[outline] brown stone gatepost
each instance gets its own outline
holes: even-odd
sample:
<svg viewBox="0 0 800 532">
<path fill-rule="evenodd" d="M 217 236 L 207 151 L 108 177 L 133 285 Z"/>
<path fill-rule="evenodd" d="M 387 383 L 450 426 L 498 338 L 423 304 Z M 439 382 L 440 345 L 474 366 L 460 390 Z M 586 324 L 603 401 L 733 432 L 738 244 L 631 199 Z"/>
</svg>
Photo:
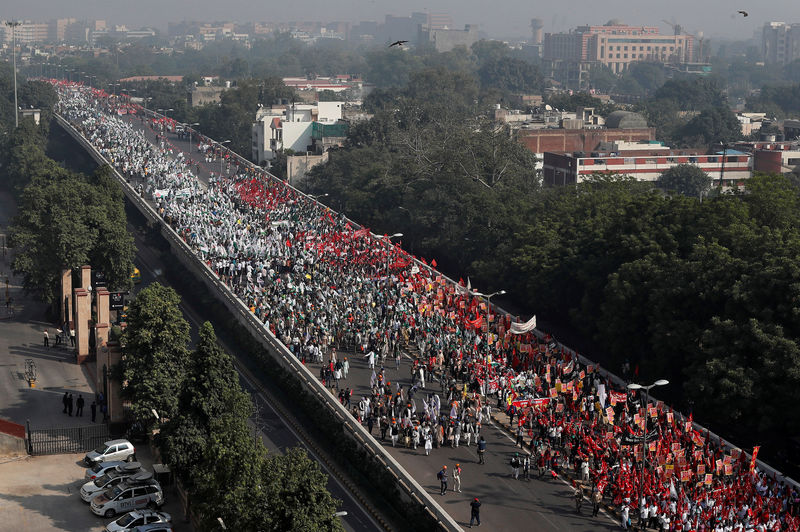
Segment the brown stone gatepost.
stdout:
<svg viewBox="0 0 800 532">
<path fill-rule="evenodd" d="M 85 289 L 89 289 L 91 285 L 91 266 L 85 265 L 81 267 L 81 288 Z"/>
<path fill-rule="evenodd" d="M 69 269 L 62 270 L 61 287 L 60 310 L 61 320 L 61 324 L 67 324 L 72 322 L 73 317 L 72 286 L 72 271 Z"/>
<path fill-rule="evenodd" d="M 89 355 L 89 324 L 91 317 L 91 297 L 89 292 L 84 288 L 76 288 L 74 291 L 76 341 L 77 363 L 81 364 L 86 361 Z"/>
<path fill-rule="evenodd" d="M 95 349 L 98 355 L 101 346 L 107 344 L 110 330 L 110 315 L 109 302 L 110 292 L 105 288 L 102 287 L 97 289 L 96 294 L 97 316 L 97 323 L 95 327 Z"/>
</svg>

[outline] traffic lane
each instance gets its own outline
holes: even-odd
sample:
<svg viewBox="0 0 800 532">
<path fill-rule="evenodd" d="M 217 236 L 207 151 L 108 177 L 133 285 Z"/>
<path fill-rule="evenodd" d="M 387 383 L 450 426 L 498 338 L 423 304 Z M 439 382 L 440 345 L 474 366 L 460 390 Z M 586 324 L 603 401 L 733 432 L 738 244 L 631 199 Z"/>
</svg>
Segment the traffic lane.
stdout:
<svg viewBox="0 0 800 532">
<path fill-rule="evenodd" d="M 511 477 L 510 461 L 515 452 L 522 452 L 504 429 L 484 421 L 482 433 L 487 442 L 486 464 L 479 465 L 475 443 L 468 447 L 462 445 L 457 448 L 445 447 L 431 450 L 431 456 L 426 456 L 422 446 L 416 450 L 391 446 L 390 440 L 383 443 L 385 448 L 438 503 L 455 519 L 463 525 L 469 523 L 469 503 L 476 495 L 481 501 L 481 520 L 493 530 L 530 530 L 546 532 L 556 530 L 613 530 L 617 528 L 616 523 L 602 513 L 596 518 L 591 518 L 590 503 L 585 499 L 582 516 L 575 513 L 573 490 L 563 480 L 546 477 L 529 481 L 515 480 Z M 353 391 L 352 404 L 356 405 L 361 396 L 371 394 L 369 383 L 372 371 L 363 355 L 349 351 L 336 351 L 339 359 L 348 358 L 350 369 L 348 378 L 340 381 L 340 388 L 350 387 Z M 398 370 L 394 359 L 387 359 L 384 374 L 393 387 L 399 382 L 407 392 L 411 383 L 410 371 L 412 366 L 411 357 L 403 356 Z M 462 466 L 462 493 L 448 492 L 444 497 L 440 497 L 440 485 L 435 474 L 446 464 L 451 472 L 457 462 Z M 422 402 L 428 393 L 438 393 L 445 403 L 440 383 L 426 379 L 426 389 L 420 389 L 415 396 L 418 410 L 422 410 Z M 309 367 L 318 375 L 321 364 L 309 363 Z M 379 440 L 379 430 L 374 426 L 373 435 Z M 448 487 L 453 487 L 452 476 Z"/>
<path fill-rule="evenodd" d="M 257 417 L 251 420 L 262 441 L 270 452 L 283 454 L 287 449 L 294 447 L 302 447 L 308 452 L 311 459 L 317 462 L 327 477 L 327 488 L 334 498 L 342 501 L 342 510 L 349 512 L 346 516 L 340 517 L 346 531 L 353 532 L 371 532 L 376 530 L 376 525 L 366 509 L 332 476 L 323 463 L 319 461 L 268 403 L 240 373 L 239 376 L 241 385 L 251 396 L 257 408 Z M 136 265 L 140 268 L 142 275 L 142 282 L 135 287 L 137 291 L 156 281 L 168 286 L 163 276 L 164 266 L 161 262 L 159 256 L 148 247 L 141 232 L 129 223 L 127 228 L 134 236 L 137 248 Z M 185 318 L 192 324 L 190 331 L 193 342 L 197 340 L 197 332 L 202 319 L 195 310 L 182 298 L 180 306 Z M 220 338 L 220 343 L 229 354 L 233 353 Z"/>
</svg>

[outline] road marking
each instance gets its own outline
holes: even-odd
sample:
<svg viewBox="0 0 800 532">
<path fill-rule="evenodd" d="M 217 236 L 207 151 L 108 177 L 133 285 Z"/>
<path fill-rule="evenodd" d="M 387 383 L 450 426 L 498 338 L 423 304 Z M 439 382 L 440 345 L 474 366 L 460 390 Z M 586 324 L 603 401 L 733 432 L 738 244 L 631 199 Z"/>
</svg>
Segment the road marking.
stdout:
<svg viewBox="0 0 800 532">
<path fill-rule="evenodd" d="M 536 512 L 555 529 L 560 531 L 560 527 L 559 527 L 556 525 L 548 518 L 542 512 L 538 511 Z"/>
</svg>

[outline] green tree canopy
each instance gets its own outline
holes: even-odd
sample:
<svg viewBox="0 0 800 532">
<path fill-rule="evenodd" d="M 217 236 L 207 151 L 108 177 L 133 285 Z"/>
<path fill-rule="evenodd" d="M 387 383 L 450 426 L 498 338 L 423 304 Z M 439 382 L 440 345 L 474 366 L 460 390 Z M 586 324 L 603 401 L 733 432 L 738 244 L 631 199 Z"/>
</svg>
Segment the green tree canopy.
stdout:
<svg viewBox="0 0 800 532">
<path fill-rule="evenodd" d="M 179 399 L 189 361 L 187 348 L 189 328 L 179 309 L 180 298 L 173 289 L 154 283 L 141 290 L 131 303 L 128 313 L 128 326 L 122 338 L 124 357 L 122 363 L 124 378 L 127 383 L 122 392 L 125 397 L 131 400 L 131 412 L 137 420 L 153 420 L 153 408 L 157 411 L 160 418 L 172 419 L 178 412 Z"/>
<path fill-rule="evenodd" d="M 666 191 L 673 191 L 684 195 L 698 198 L 707 193 L 711 186 L 712 180 L 709 175 L 696 165 L 688 164 L 681 164 L 672 167 L 662 173 L 659 177 L 657 182 L 659 187 Z"/>
</svg>

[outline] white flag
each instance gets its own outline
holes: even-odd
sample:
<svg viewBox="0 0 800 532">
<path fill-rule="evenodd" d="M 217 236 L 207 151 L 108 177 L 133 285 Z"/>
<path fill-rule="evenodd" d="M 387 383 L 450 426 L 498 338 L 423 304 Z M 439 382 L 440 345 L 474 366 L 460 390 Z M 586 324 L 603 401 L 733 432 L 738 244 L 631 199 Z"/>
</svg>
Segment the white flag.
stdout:
<svg viewBox="0 0 800 532">
<path fill-rule="evenodd" d="M 536 328 L 536 316 L 534 315 L 530 320 L 524 323 L 512 323 L 509 333 L 510 332 L 513 334 L 524 334 L 529 332 Z"/>
</svg>

